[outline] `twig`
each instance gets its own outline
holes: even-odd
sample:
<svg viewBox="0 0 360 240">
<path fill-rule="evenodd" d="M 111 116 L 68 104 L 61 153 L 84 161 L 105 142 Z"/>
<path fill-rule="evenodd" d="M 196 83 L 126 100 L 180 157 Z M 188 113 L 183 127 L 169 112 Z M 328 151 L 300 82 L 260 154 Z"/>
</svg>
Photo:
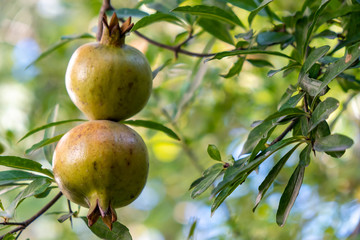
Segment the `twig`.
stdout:
<svg viewBox="0 0 360 240">
<path fill-rule="evenodd" d="M 280 141 L 290 132 L 295 125 L 297 121 L 297 119 L 293 120 L 283 132 L 268 145 L 271 146 Z"/>
<path fill-rule="evenodd" d="M 1 236 L 0 235 L 0 240 L 4 238 L 6 235 L 10 233 L 10 234 L 18 232 L 23 230 L 27 227 L 34 221 L 43 214 L 52 206 L 53 206 L 62 195 L 62 194 L 60 191 L 53 199 L 38 212 L 30 218 L 29 219 L 22 222 L 13 223 L 9 222 L 0 223 L 3 225 L 18 225 L 20 226 L 16 228 L 5 234 Z"/>
</svg>

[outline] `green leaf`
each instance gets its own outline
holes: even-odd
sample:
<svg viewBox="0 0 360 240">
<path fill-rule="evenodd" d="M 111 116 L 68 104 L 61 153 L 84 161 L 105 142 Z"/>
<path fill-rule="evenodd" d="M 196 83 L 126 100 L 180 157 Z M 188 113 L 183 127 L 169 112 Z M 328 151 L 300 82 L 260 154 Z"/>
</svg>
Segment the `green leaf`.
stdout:
<svg viewBox="0 0 360 240">
<path fill-rule="evenodd" d="M 321 80 L 322 84 L 318 91 L 318 94 L 337 76 L 345 70 L 356 60 L 360 57 L 360 43 L 358 43 L 348 48 L 347 53 L 346 51 L 345 56 L 339 59 L 334 63 L 330 65 Z"/>
<path fill-rule="evenodd" d="M 274 67 L 271 63 L 265 60 L 259 59 L 247 59 L 247 61 L 253 65 L 253 66 L 262 68 L 263 67 Z"/>
<path fill-rule="evenodd" d="M 32 182 L 22 191 L 18 194 L 16 198 L 12 201 L 10 205 L 6 210 L 6 211 L 0 213 L 0 215 L 8 218 L 12 218 L 17 207 L 23 200 L 29 197 L 40 194 L 47 190 L 48 186 L 53 182 L 50 179 L 46 178 L 38 178 L 40 179 L 36 179 Z"/>
<path fill-rule="evenodd" d="M 42 168 L 42 165 L 39 163 L 29 159 L 26 159 L 14 156 L 0 156 L 0 165 L 13 168 L 26 170 L 41 173 L 46 175 L 53 179 L 54 177 L 51 171 L 47 169 Z"/>
<path fill-rule="evenodd" d="M 306 167 L 307 166 L 310 164 L 310 156 L 311 152 L 312 148 L 311 150 L 311 146 L 309 143 L 302 151 L 299 156 L 300 160 L 300 163 L 301 165 Z"/>
<path fill-rule="evenodd" d="M 177 24 L 182 22 L 181 21 L 181 20 L 174 15 L 170 14 L 166 14 L 161 12 L 157 12 L 148 16 L 146 16 L 142 18 L 133 26 L 132 31 L 135 31 L 141 28 L 145 27 L 149 25 L 160 21 L 164 21 Z"/>
<path fill-rule="evenodd" d="M 242 9 L 244 9 L 248 11 L 251 11 L 257 8 L 257 5 L 255 1 L 253 0 L 220 0 L 223 2 L 229 3 L 233 5 Z"/>
<path fill-rule="evenodd" d="M 306 59 L 300 71 L 298 81 L 300 84 L 302 80 L 309 71 L 314 64 L 327 53 L 330 48 L 328 45 L 326 45 L 321 47 L 320 47 L 313 50 Z"/>
<path fill-rule="evenodd" d="M 91 38 L 95 38 L 94 36 L 88 33 L 84 33 L 84 34 L 75 35 L 67 36 L 62 36 L 60 41 L 56 43 L 48 49 L 42 53 L 33 61 L 26 67 L 26 69 L 30 67 L 32 65 L 38 62 L 50 54 L 54 51 L 68 43 L 74 40 L 81 39 Z"/>
<path fill-rule="evenodd" d="M 273 32 L 267 31 L 269 32 L 263 32 L 258 34 L 256 40 L 259 45 L 268 46 L 276 44 L 278 44 L 286 42 L 293 38 L 293 36 L 287 33 L 281 32 Z"/>
<path fill-rule="evenodd" d="M 280 106 L 279 111 L 281 111 L 288 108 L 292 108 L 296 107 L 296 106 L 300 100 L 304 97 L 305 93 L 305 91 L 304 93 L 303 91 L 298 94 L 291 97 L 285 102 Z"/>
<path fill-rule="evenodd" d="M 300 143 L 295 146 L 279 160 L 276 164 L 271 170 L 259 187 L 258 189 L 259 191 L 258 195 L 255 202 L 255 207 L 254 205 L 253 211 L 255 211 L 258 205 L 263 198 L 269 188 L 272 184 L 276 178 L 287 161 L 293 153 L 301 143 Z"/>
<path fill-rule="evenodd" d="M 187 240 L 194 240 L 195 238 L 195 231 L 197 224 L 197 220 L 195 219 L 191 225 L 188 235 Z"/>
<path fill-rule="evenodd" d="M 332 31 L 328 29 L 323 30 L 325 31 L 320 32 L 320 33 L 315 35 L 313 38 L 324 38 L 333 39 L 337 38 L 338 34 L 337 33 Z"/>
<path fill-rule="evenodd" d="M 322 1 L 319 7 L 316 11 L 313 18 L 312 22 L 309 28 L 308 29 L 306 37 L 303 48 L 303 52 L 306 52 L 307 47 L 308 47 L 311 36 L 317 22 L 319 16 L 325 8 L 330 1 L 331 0 L 322 0 Z"/>
<path fill-rule="evenodd" d="M 72 122 L 84 121 L 88 121 L 87 120 L 81 119 L 70 119 L 72 120 L 67 120 L 55 122 L 50 123 L 34 129 L 30 131 L 21 138 L 18 142 L 20 142 L 31 135 L 33 135 L 35 133 L 48 128 L 59 125 Z"/>
<path fill-rule="evenodd" d="M 251 130 L 245 143 L 242 152 L 242 154 L 246 154 L 252 152 L 253 150 L 258 144 L 261 140 L 261 139 L 266 138 L 267 140 L 267 134 L 273 127 L 277 125 L 276 121 L 274 120 L 270 121 L 265 121 Z"/>
<path fill-rule="evenodd" d="M 355 76 L 347 74 L 342 73 L 338 75 L 338 79 L 337 79 L 339 84 L 345 92 L 348 92 L 350 90 L 360 91 L 360 82 Z"/>
<path fill-rule="evenodd" d="M 292 207 L 299 193 L 303 180 L 305 170 L 305 166 L 299 164 L 296 168 L 291 177 L 281 197 L 279 204 L 278 211 L 277 209 L 276 221 L 279 226 L 284 226 L 284 225 Z"/>
<path fill-rule="evenodd" d="M 325 95 L 329 88 L 326 85 L 326 88 L 322 88 L 321 85 L 322 85 L 322 81 L 308 77 L 308 75 L 305 75 L 302 79 L 302 80 L 299 84 L 300 87 L 311 96 L 314 97 L 317 95 L 323 96 L 321 95 Z M 319 93 L 319 89 L 321 89 L 320 91 Z"/>
<path fill-rule="evenodd" d="M 203 18 L 199 18 L 197 22 L 197 24 L 201 27 L 207 32 L 218 39 L 227 43 L 234 45 L 234 41 L 228 29 L 229 28 L 228 25 L 224 24 L 223 23 L 213 19 Z"/>
<path fill-rule="evenodd" d="M 46 160 L 51 164 L 52 164 L 52 160 L 54 149 L 55 151 L 55 147 L 52 143 L 52 145 L 45 146 L 43 149 Z M 47 119 L 47 124 L 54 122 L 56 122 L 58 114 L 59 108 L 59 104 L 56 104 L 54 108 L 49 115 Z M 51 138 L 55 136 L 55 127 L 51 128 L 49 128 L 45 129 L 43 139 L 46 139 Z"/>
<path fill-rule="evenodd" d="M 338 108 L 339 104 L 338 100 L 337 100 L 333 98 L 329 97 L 322 102 L 318 104 L 311 117 L 310 122 L 311 127 L 310 127 L 309 131 L 313 130 L 319 123 L 327 119 L 333 111 L 334 111 Z"/>
<path fill-rule="evenodd" d="M 119 8 L 121 9 L 116 9 L 115 12 L 118 18 L 126 18 L 131 16 L 132 17 L 136 17 L 141 18 L 149 15 L 149 14 L 138 9 L 128 8 Z"/>
<path fill-rule="evenodd" d="M 172 10 L 172 11 L 176 12 L 180 12 L 187 13 L 192 15 L 214 19 L 227 23 L 234 25 L 237 25 L 244 28 L 244 26 L 240 20 L 233 12 L 227 11 L 224 10 L 215 6 L 199 5 L 195 6 L 188 6 L 178 7 Z"/>
<path fill-rule="evenodd" d="M 114 222 L 113 224 L 112 231 L 104 224 L 102 220 L 99 219 L 95 224 L 88 228 L 95 234 L 95 235 L 102 239 L 111 240 L 132 240 L 129 230 L 127 227 L 118 222 Z M 81 218 L 87 226 L 88 225 L 88 221 L 86 217 L 81 217 Z"/>
<path fill-rule="evenodd" d="M 32 180 L 39 178 L 45 178 L 42 176 L 31 173 L 23 171 L 15 170 L 8 170 L 6 171 L 0 171 L 0 185 L 5 185 L 19 181 L 23 181 Z"/>
<path fill-rule="evenodd" d="M 191 197 L 194 198 L 195 198 L 201 194 L 208 189 L 222 172 L 224 169 L 223 165 L 222 163 L 218 163 L 205 170 L 205 171 L 202 176 L 200 181 L 195 180 L 195 183 L 196 181 L 197 185 L 192 184 L 191 187 L 194 187 L 193 191 L 191 193 Z"/>
<path fill-rule="evenodd" d="M 222 161 L 220 153 L 218 149 L 215 145 L 211 144 L 209 144 L 207 150 L 209 156 L 213 159 L 217 161 Z"/>
<path fill-rule="evenodd" d="M 264 0 L 257 8 L 251 11 L 248 17 L 248 22 L 250 27 L 251 25 L 251 24 L 256 15 L 265 7 L 271 2 L 274 0 Z"/>
<path fill-rule="evenodd" d="M 353 145 L 353 140 L 346 136 L 339 134 L 334 134 L 332 135 L 328 135 L 328 136 L 316 139 L 314 145 L 314 149 L 319 152 L 332 152 L 341 151 L 345 150 L 349 148 Z"/>
<path fill-rule="evenodd" d="M 225 78 L 229 78 L 234 76 L 240 73 L 242 69 L 245 58 L 244 57 L 240 57 L 234 64 L 230 69 L 228 73 L 224 75 L 220 75 Z"/>
<path fill-rule="evenodd" d="M 172 59 L 169 59 L 165 61 L 165 63 L 160 66 L 153 71 L 152 70 L 152 74 L 153 80 L 157 75 L 160 71 L 161 71 L 172 62 Z"/>
<path fill-rule="evenodd" d="M 180 139 L 176 134 L 175 132 L 161 124 L 156 122 L 144 120 L 125 120 L 127 121 L 122 121 L 122 123 L 134 126 L 143 127 L 151 129 L 160 131 L 164 133 L 170 137 L 177 140 L 181 140 Z"/>
<path fill-rule="evenodd" d="M 5 150 L 5 149 L 4 145 L 0 142 L 0 154 L 2 154 Z"/>
<path fill-rule="evenodd" d="M 278 118 L 285 116 L 292 116 L 290 117 L 299 116 L 309 116 L 308 113 L 304 112 L 304 111 L 297 108 L 286 108 L 273 114 L 267 117 L 264 121 L 268 121 L 273 119 Z"/>
<path fill-rule="evenodd" d="M 44 139 L 39 142 L 35 144 L 24 152 L 27 154 L 31 154 L 30 153 L 38 149 L 53 143 L 56 142 L 58 142 L 64 134 L 59 134 L 61 135 L 58 135 L 52 138 L 48 139 Z"/>
<path fill-rule="evenodd" d="M 3 240 L 16 240 L 15 233 L 8 233 L 4 236 Z"/>
<path fill-rule="evenodd" d="M 220 59 L 219 60 L 225 57 L 235 56 L 240 55 L 260 54 L 273 55 L 282 57 L 290 59 L 294 59 L 293 58 L 282 53 L 275 51 L 271 51 L 252 49 L 248 49 L 250 50 L 236 50 L 220 52 L 216 54 L 214 54 L 216 55 L 208 60 Z"/>
<path fill-rule="evenodd" d="M 283 67 L 279 69 L 274 70 L 270 70 L 267 74 L 268 77 L 272 77 L 273 76 L 277 73 L 283 71 L 293 69 L 300 66 L 300 64 L 296 62 L 292 62 L 292 60 L 288 65 Z"/>
</svg>

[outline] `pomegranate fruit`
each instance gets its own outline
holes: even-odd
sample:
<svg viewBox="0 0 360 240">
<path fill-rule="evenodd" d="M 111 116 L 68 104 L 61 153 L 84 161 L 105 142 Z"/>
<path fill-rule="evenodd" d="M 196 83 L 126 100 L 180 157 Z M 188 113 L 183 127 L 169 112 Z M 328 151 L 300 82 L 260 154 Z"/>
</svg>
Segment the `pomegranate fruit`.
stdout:
<svg viewBox="0 0 360 240">
<path fill-rule="evenodd" d="M 73 202 L 89 209 L 87 217 L 89 226 L 93 225 L 98 219 L 101 216 L 105 224 L 111 229 L 113 223 L 117 218 L 115 209 L 127 205 L 136 199 L 144 187 L 147 179 L 149 165 L 147 149 L 145 144 L 141 137 L 133 130 L 123 124 L 105 120 L 94 120 L 82 124 L 72 129 L 63 136 L 56 147 L 53 158 L 53 169 L 56 182 L 64 195 Z"/>
<path fill-rule="evenodd" d="M 125 44 L 125 34 L 130 31 L 133 25 L 130 18 L 120 27 L 118 19 L 114 13 L 108 26 L 106 14 L 104 15 L 103 22 L 103 33 L 100 42 L 88 43 L 79 47 L 72 56 L 69 62 L 66 73 L 66 87 L 69 95 L 74 103 L 89 119 L 112 120 L 116 121 L 123 120 L 132 116 L 139 112 L 146 104 L 150 96 L 152 88 L 152 71 L 146 58 L 141 52 L 134 48 Z"/>
</svg>

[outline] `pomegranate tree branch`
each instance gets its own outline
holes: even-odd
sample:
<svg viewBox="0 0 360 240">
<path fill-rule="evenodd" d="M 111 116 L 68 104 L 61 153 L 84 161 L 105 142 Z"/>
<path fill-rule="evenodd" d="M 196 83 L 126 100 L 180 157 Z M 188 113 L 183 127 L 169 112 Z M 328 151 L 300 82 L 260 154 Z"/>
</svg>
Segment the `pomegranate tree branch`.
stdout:
<svg viewBox="0 0 360 240">
<path fill-rule="evenodd" d="M 2 225 L 16 225 L 20 226 L 12 230 L 6 234 L 0 236 L 0 240 L 4 238 L 6 235 L 10 233 L 10 234 L 18 232 L 23 230 L 39 217 L 46 212 L 49 208 L 55 204 L 62 195 L 62 194 L 60 191 L 53 199 L 38 212 L 30 218 L 22 222 L 4 222 L 0 223 Z"/>
</svg>

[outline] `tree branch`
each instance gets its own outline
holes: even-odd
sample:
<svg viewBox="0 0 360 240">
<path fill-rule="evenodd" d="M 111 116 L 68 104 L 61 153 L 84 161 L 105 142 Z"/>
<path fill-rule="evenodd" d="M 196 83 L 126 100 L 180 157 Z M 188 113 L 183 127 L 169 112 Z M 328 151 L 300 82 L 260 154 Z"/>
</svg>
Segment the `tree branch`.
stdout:
<svg viewBox="0 0 360 240">
<path fill-rule="evenodd" d="M 293 120 L 283 132 L 268 145 L 271 146 L 280 141 L 292 130 L 296 123 L 298 119 L 294 119 L 296 120 Z"/>
<path fill-rule="evenodd" d="M 20 226 L 16 228 L 5 234 L 1 236 L 0 235 L 0 240 L 2 239 L 8 234 L 16 233 L 16 232 L 24 230 L 27 227 L 34 221 L 43 214 L 52 206 L 53 206 L 62 195 L 62 194 L 60 191 L 53 199 L 38 212 L 30 218 L 22 222 L 6 222 L 0 223 L 2 225 L 18 225 Z"/>
</svg>

